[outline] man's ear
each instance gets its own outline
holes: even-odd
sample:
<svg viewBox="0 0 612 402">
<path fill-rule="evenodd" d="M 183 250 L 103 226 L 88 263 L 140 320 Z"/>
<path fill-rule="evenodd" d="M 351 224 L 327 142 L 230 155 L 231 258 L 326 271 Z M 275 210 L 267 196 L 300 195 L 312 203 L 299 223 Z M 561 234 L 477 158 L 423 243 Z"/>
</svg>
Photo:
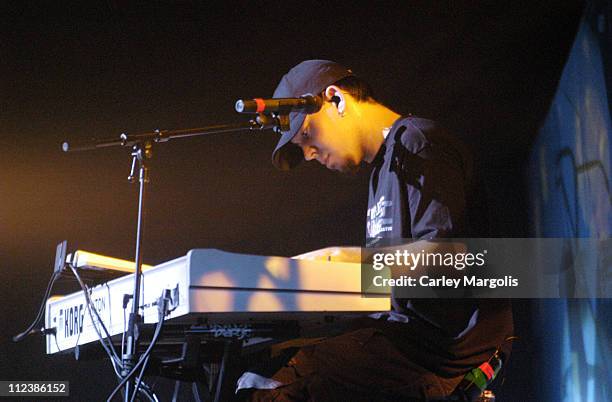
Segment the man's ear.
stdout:
<svg viewBox="0 0 612 402">
<path fill-rule="evenodd" d="M 339 114 L 343 115 L 346 108 L 346 97 L 342 92 L 340 88 L 334 85 L 331 85 L 326 88 L 325 92 L 325 96 L 326 100 L 333 102 L 336 106 Z"/>
</svg>

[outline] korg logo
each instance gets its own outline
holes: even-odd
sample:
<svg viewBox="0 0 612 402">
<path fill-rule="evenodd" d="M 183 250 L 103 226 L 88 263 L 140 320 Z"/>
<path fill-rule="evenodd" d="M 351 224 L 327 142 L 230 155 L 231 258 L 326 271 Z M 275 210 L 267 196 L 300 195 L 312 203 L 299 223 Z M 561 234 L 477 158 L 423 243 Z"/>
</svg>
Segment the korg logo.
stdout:
<svg viewBox="0 0 612 402">
<path fill-rule="evenodd" d="M 67 338 L 81 333 L 83 328 L 84 312 L 84 305 L 80 303 L 80 305 L 60 310 L 60 321 L 63 316 L 64 328 L 64 337 Z"/>
</svg>

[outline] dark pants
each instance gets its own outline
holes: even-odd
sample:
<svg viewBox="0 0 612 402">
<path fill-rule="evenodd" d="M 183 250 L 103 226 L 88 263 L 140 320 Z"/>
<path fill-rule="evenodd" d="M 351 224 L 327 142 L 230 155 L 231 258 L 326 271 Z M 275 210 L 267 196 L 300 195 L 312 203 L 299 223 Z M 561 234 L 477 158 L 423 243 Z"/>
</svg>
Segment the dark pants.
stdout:
<svg viewBox="0 0 612 402">
<path fill-rule="evenodd" d="M 463 375 L 445 378 L 415 363 L 397 346 L 406 343 L 406 338 L 396 339 L 402 335 L 404 324 L 392 323 L 365 318 L 355 320 L 336 329 L 343 334 L 313 341 L 302 347 L 271 377 L 285 385 L 273 390 L 257 390 L 251 394 L 251 401 L 310 401 L 314 402 L 333 401 L 395 401 L 413 399 L 425 400 L 442 398 L 450 394 L 460 381 Z"/>
</svg>

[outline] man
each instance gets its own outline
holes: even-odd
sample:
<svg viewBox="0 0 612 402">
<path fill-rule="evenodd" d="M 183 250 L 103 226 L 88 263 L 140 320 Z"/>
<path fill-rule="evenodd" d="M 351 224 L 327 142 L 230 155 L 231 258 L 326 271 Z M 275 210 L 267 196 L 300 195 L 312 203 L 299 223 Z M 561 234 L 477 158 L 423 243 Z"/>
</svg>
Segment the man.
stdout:
<svg viewBox="0 0 612 402">
<path fill-rule="evenodd" d="M 274 93 L 273 98 L 298 97 L 307 94 L 323 97 L 320 111 L 307 115 L 293 112 L 290 116 L 291 129 L 283 134 L 273 154 L 273 164 L 283 171 L 294 167 L 302 160 L 315 160 L 331 169 L 349 173 L 356 171 L 364 163 L 372 165 L 367 216 L 367 239 L 372 242 L 393 239 L 409 239 L 416 242 L 402 247 L 417 252 L 433 243 L 424 241 L 439 238 L 464 237 L 470 234 L 466 212 L 472 163 L 464 146 L 434 122 L 410 116 L 403 117 L 375 100 L 368 85 L 343 66 L 327 60 L 307 60 L 294 67 L 282 79 Z M 354 321 L 339 335 L 302 347 L 287 364 L 273 375 L 273 390 L 256 390 L 252 400 L 297 401 L 382 400 L 435 399 L 450 395 L 466 372 L 489 358 L 512 332 L 512 319 L 509 306 L 506 302 L 469 300 L 404 299 L 393 296 L 392 310 Z M 296 256 L 300 258 L 340 261 L 359 261 L 362 256 L 358 247 L 331 247 Z"/>
</svg>

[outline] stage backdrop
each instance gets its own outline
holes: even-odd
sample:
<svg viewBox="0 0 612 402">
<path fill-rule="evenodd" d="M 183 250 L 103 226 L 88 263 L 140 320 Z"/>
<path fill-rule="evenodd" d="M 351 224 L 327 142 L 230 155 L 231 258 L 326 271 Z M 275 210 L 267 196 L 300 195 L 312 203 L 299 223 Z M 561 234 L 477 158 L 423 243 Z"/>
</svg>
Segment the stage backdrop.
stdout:
<svg viewBox="0 0 612 402">
<path fill-rule="evenodd" d="M 610 85 L 610 43 L 611 7 L 590 4 L 582 21 L 548 116 L 534 144 L 528 171 L 531 192 L 532 230 L 536 237 L 593 238 L 609 238 L 612 232 L 611 157 L 612 152 L 610 110 L 608 100 Z M 610 299 L 582 300 L 569 299 L 540 302 L 534 312 L 534 328 L 538 365 L 542 371 L 532 374 L 540 378 L 540 400 L 569 402 L 578 401 L 589 402 L 609 400 L 612 391 L 610 382 L 611 360 L 612 304 Z M 573 242 L 568 241 L 566 263 L 580 258 L 596 272 L 595 277 L 601 277 L 605 271 L 610 271 L 612 263 L 612 250 L 601 249 L 598 257 L 583 255 Z M 581 279 L 565 271 L 568 289 Z M 612 286 L 611 283 L 599 281 L 594 286 Z M 566 266 L 541 268 L 565 270 Z"/>
</svg>

